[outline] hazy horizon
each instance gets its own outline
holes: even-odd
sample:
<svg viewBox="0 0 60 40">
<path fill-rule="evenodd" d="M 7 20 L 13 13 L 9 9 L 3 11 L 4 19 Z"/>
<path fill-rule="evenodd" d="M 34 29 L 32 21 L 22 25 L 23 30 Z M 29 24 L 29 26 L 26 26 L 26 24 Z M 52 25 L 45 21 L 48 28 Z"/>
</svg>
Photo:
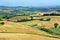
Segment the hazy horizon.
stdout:
<svg viewBox="0 0 60 40">
<path fill-rule="evenodd" d="M 0 6 L 27 6 L 36 7 L 49 6 L 55 6 L 59 5 L 60 7 L 60 0 L 0 0 Z"/>
</svg>

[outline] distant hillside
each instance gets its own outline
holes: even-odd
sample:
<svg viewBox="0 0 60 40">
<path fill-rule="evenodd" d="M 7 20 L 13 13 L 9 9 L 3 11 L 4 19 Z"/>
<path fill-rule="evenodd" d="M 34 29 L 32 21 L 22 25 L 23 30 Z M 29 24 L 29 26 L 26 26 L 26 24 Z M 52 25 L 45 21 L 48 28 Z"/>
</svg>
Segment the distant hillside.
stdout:
<svg viewBox="0 0 60 40">
<path fill-rule="evenodd" d="M 0 6 L 0 15 L 4 16 L 5 19 L 5 17 L 9 18 L 17 15 L 24 16 L 35 15 L 39 12 L 52 12 L 50 11 L 60 12 L 60 6 L 54 6 L 42 7 L 28 7 L 18 6 L 14 7 L 4 6 Z"/>
<path fill-rule="evenodd" d="M 7 6 L 0 6 L 0 9 L 4 9 L 2 10 L 7 9 L 20 9 L 32 11 L 30 10 L 34 11 L 32 10 L 36 11 L 34 10 L 38 11 L 36 10 L 41 11 L 49 11 L 51 8 L 52 10 L 56 9 L 60 10 L 60 6 L 54 6 L 42 7 L 29 7 L 17 6 L 13 7 Z"/>
</svg>

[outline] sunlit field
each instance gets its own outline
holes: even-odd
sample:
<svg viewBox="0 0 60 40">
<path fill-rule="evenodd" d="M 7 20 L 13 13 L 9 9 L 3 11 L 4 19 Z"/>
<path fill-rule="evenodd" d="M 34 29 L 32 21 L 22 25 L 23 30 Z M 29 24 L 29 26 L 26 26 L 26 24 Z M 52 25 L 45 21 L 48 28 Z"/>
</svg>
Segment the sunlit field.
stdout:
<svg viewBox="0 0 60 40">
<path fill-rule="evenodd" d="M 45 17 L 40 17 L 36 19 L 38 20 L 34 20 L 25 22 L 18 22 L 24 25 L 31 26 L 35 24 L 37 24 L 37 27 L 41 27 L 52 28 L 54 27 L 54 23 L 58 23 L 60 27 L 60 16 L 43 16 Z M 38 19 L 42 19 L 40 18 L 47 19 L 45 18 L 50 18 L 52 20 L 48 21 L 42 21 Z M 34 17 L 34 19 L 35 19 L 35 18 Z"/>
<path fill-rule="evenodd" d="M 60 16 L 49 16 L 47 17 L 48 16 L 40 17 L 40 18 L 38 18 L 35 20 L 35 17 L 34 20 L 31 20 L 31 21 L 26 21 L 26 22 L 11 22 L 11 21 L 0 21 L 0 22 L 4 22 L 5 24 L 4 25 L 0 25 L 0 36 L 1 38 L 0 38 L 1 40 L 5 40 L 6 39 L 6 40 L 15 40 L 16 39 L 16 40 L 20 40 L 21 39 L 21 40 L 28 40 L 29 39 L 29 40 L 35 40 L 36 39 L 36 40 L 40 40 L 41 39 L 42 40 L 46 39 L 46 40 L 59 40 L 60 39 L 60 36 L 54 34 L 51 34 L 47 32 L 38 29 L 38 28 L 43 27 L 52 30 L 53 32 L 60 34 L 60 32 L 59 31 L 60 29 L 59 28 L 60 27 Z M 46 18 L 51 18 L 51 20 L 50 21 L 41 21 L 40 18 L 46 19 Z M 54 23 L 58 23 L 58 28 L 54 28 Z M 9 36 L 10 34 L 11 36 Z M 8 37 L 7 36 L 8 36 Z M 11 37 L 12 36 L 12 37 Z M 15 37 L 14 37 L 15 36 Z"/>
<path fill-rule="evenodd" d="M 21 40 L 28 40 L 29 39 L 29 40 L 35 40 L 36 39 L 36 40 L 40 40 L 41 39 L 42 40 L 46 39 L 46 40 L 59 40 L 60 37 L 59 36 L 53 35 L 43 31 L 44 31 L 40 30 L 37 28 L 43 27 L 48 29 L 54 28 L 54 23 L 58 23 L 59 24 L 58 27 L 60 27 L 60 17 L 59 16 L 56 16 L 55 17 L 53 16 L 51 17 L 49 16 L 47 17 L 48 16 L 40 17 L 39 19 L 36 19 L 36 20 L 26 21 L 26 22 L 11 22 L 11 21 L 0 21 L 0 22 L 4 22 L 5 24 L 4 25 L 0 25 L 0 38 L 1 40 L 5 40 L 6 39 L 6 40 L 15 40 L 16 39 L 16 40 L 20 40 L 21 39 Z M 51 20 L 50 21 L 41 21 L 40 18 L 51 18 Z M 59 33 L 59 31 L 57 31 L 57 33 Z M 55 29 L 54 32 L 56 32 Z M 10 37 L 9 35 L 11 35 Z M 13 36 L 11 37 L 11 36 Z M 35 19 L 35 18 L 34 18 Z M 56 30 L 57 30 L 57 29 Z M 7 36 L 8 36 L 8 37 Z M 15 37 L 14 37 L 15 36 Z"/>
</svg>

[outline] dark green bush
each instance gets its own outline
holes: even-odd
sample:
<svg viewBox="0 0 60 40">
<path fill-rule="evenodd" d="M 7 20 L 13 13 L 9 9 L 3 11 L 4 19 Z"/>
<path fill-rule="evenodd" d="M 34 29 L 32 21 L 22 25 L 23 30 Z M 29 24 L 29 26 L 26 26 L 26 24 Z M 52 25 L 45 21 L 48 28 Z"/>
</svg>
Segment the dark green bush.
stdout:
<svg viewBox="0 0 60 40">
<path fill-rule="evenodd" d="M 47 18 L 46 21 L 50 21 L 50 18 Z"/>
<path fill-rule="evenodd" d="M 31 20 L 33 20 L 33 16 L 31 16 Z"/>
<path fill-rule="evenodd" d="M 58 23 L 54 23 L 54 27 L 57 28 L 58 27 Z"/>
<path fill-rule="evenodd" d="M 4 22 L 0 22 L 0 25 L 4 25 Z"/>
<path fill-rule="evenodd" d="M 49 33 L 54 33 L 52 31 L 43 27 L 44 28 L 40 27 L 42 28 L 38 28 L 41 30 Z"/>
<path fill-rule="evenodd" d="M 43 21 L 43 18 L 39 19 L 42 21 Z"/>
<path fill-rule="evenodd" d="M 59 35 L 60 37 L 60 34 L 56 33 L 49 29 L 47 29 L 43 27 L 39 28 L 38 29 L 46 32 L 53 35 Z"/>
<path fill-rule="evenodd" d="M 25 22 L 30 21 L 32 20 L 17 20 L 17 22 Z"/>
<path fill-rule="evenodd" d="M 48 18 L 41 18 L 40 21 L 50 21 L 52 19 Z"/>
</svg>

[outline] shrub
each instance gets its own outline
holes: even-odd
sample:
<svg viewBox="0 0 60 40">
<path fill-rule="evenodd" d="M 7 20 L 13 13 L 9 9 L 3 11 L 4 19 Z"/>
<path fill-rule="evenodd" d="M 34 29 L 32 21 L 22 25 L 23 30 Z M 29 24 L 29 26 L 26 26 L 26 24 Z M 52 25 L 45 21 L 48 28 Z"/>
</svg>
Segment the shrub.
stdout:
<svg viewBox="0 0 60 40">
<path fill-rule="evenodd" d="M 39 20 L 44 21 L 50 21 L 52 19 L 48 18 L 42 18 Z"/>
<path fill-rule="evenodd" d="M 47 21 L 50 21 L 52 19 L 48 18 L 47 17 Z"/>
<path fill-rule="evenodd" d="M 8 19 L 9 19 L 9 16 L 5 15 L 7 16 L 2 17 Z"/>
<path fill-rule="evenodd" d="M 54 23 L 54 27 L 57 28 L 58 24 L 59 23 Z"/>
<path fill-rule="evenodd" d="M 42 28 L 38 28 L 41 30 L 49 33 L 54 33 L 52 31 L 43 27 L 40 27 Z"/>
<path fill-rule="evenodd" d="M 17 20 L 17 22 L 25 22 L 30 21 L 32 20 Z"/>
<path fill-rule="evenodd" d="M 4 25 L 4 22 L 0 22 L 1 25 Z"/>
<path fill-rule="evenodd" d="M 48 33 L 54 35 L 59 35 L 60 37 L 60 34 L 53 31 L 49 29 L 43 28 L 45 27 L 39 27 L 41 28 L 37 28 Z"/>
<path fill-rule="evenodd" d="M 42 21 L 43 21 L 43 18 L 39 19 Z"/>
<path fill-rule="evenodd" d="M 31 20 L 33 20 L 33 16 L 31 16 Z"/>
</svg>

